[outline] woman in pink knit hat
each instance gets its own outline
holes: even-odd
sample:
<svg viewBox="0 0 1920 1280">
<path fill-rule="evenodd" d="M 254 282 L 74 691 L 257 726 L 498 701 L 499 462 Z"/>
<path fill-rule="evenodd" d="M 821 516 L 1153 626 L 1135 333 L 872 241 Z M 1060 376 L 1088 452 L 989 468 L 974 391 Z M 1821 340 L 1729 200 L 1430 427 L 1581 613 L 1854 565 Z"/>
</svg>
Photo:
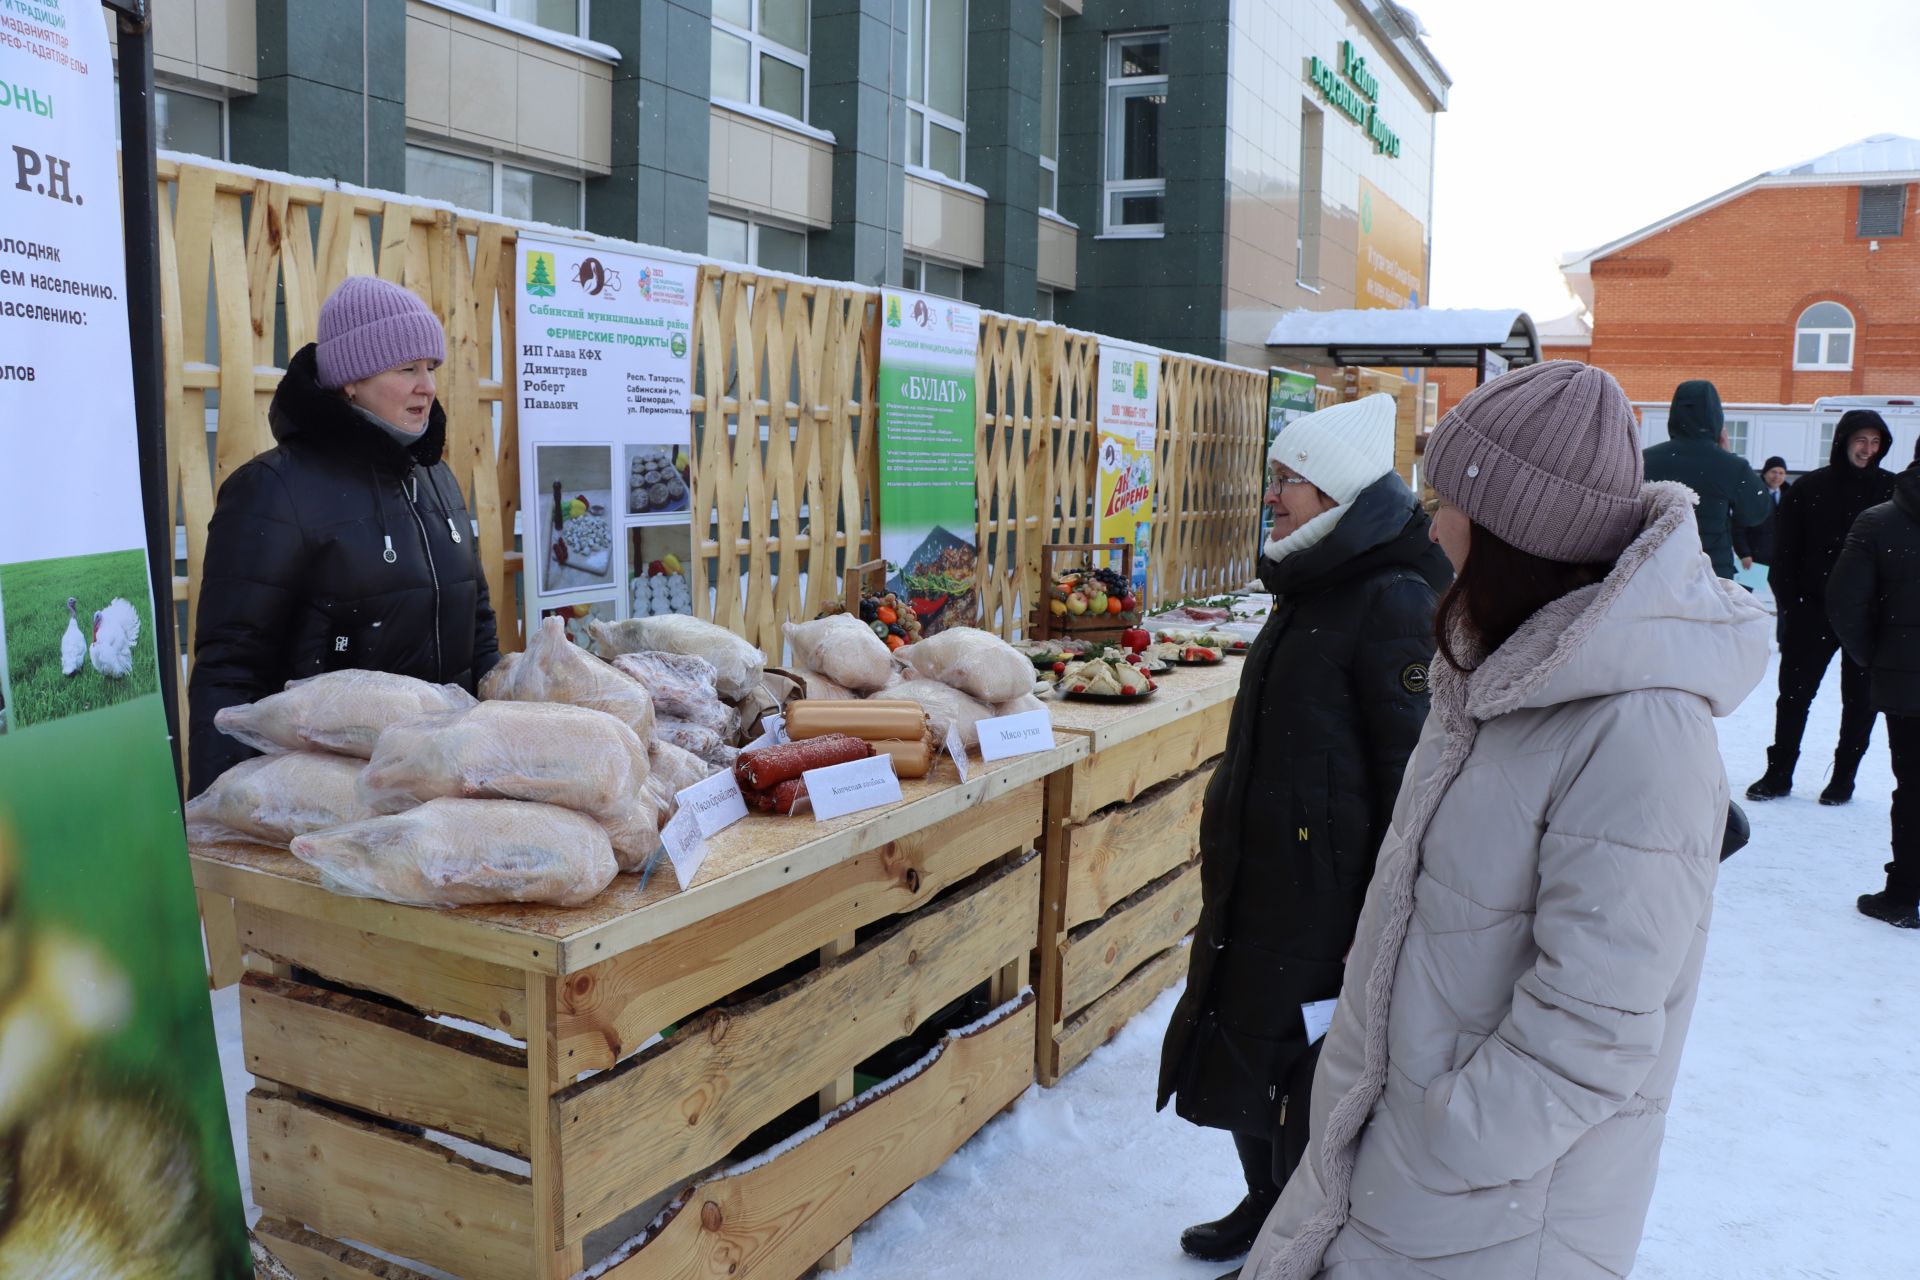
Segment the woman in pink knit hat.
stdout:
<svg viewBox="0 0 1920 1280">
<path fill-rule="evenodd" d="M 1442 499 L 1433 532 L 1460 573 L 1438 612 L 1431 714 L 1411 761 L 1364 909 L 1312 1090 L 1309 1148 L 1244 1266 L 1245 1280 L 1602 1280 L 1629 1274 L 1638 1246 L 1703 957 L 1730 794 L 1713 727 L 1754 689 L 1768 662 L 1770 619 L 1742 590 L 1718 578 L 1702 551 L 1686 488 L 1643 482 L 1635 418 L 1619 385 L 1599 368 L 1554 361 L 1510 373 L 1476 390 L 1441 422 L 1426 453 L 1425 474 Z"/>
<path fill-rule="evenodd" d="M 295 352 L 268 411 L 276 446 L 239 468 L 222 484 L 208 532 L 190 683 L 190 792 L 197 795 L 227 768 L 254 753 L 213 726 L 216 711 L 276 692 L 289 680 L 347 668 L 385 671 L 472 688 L 498 659 L 494 617 L 476 551 L 475 530 L 457 480 L 444 461 L 447 420 L 435 396 L 435 371 L 446 357 L 442 325 L 415 294 L 374 277 L 350 277 L 326 300 L 319 315 L 318 341 Z"/>
</svg>

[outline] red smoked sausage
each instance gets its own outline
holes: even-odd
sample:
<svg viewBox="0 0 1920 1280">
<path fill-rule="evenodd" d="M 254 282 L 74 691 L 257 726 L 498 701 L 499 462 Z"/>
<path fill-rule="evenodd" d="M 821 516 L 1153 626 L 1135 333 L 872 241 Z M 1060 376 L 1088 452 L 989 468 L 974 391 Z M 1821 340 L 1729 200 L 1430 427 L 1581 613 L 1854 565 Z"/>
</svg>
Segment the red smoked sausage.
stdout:
<svg viewBox="0 0 1920 1280">
<path fill-rule="evenodd" d="M 806 771 L 866 758 L 874 754 L 871 745 L 858 738 L 838 733 L 805 740 L 742 752 L 735 764 L 736 777 L 744 790 L 766 791 L 785 781 L 798 778 Z"/>
</svg>

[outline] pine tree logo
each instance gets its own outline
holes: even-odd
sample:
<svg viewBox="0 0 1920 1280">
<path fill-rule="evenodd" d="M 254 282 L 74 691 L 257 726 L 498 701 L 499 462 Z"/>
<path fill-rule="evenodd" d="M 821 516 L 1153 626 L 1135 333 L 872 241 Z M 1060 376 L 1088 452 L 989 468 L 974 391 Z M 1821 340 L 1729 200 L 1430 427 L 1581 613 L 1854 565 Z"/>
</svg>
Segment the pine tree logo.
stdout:
<svg viewBox="0 0 1920 1280">
<path fill-rule="evenodd" d="M 1133 396 L 1137 399 L 1145 400 L 1148 395 L 1144 361 L 1135 361 L 1133 368 Z"/>
<path fill-rule="evenodd" d="M 549 298 L 555 294 L 554 257 L 550 252 L 531 251 L 528 256 L 526 288 L 529 295 Z"/>
<path fill-rule="evenodd" d="M 902 324 L 902 318 L 899 299 L 895 297 L 889 297 L 887 303 L 886 327 L 900 328 Z"/>
</svg>

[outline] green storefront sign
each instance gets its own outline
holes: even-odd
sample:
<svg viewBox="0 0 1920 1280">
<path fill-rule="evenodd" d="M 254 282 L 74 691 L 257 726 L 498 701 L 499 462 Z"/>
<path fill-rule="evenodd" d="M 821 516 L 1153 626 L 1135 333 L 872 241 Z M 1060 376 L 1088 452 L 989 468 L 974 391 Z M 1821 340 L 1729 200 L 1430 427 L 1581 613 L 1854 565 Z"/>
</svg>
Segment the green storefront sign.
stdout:
<svg viewBox="0 0 1920 1280">
<path fill-rule="evenodd" d="M 1365 59 L 1350 40 L 1340 44 L 1339 69 L 1317 57 L 1310 58 L 1308 77 L 1323 99 L 1361 126 L 1377 153 L 1396 159 L 1401 151 L 1400 137 L 1379 118 L 1377 102 L 1380 83 L 1367 68 Z"/>
</svg>

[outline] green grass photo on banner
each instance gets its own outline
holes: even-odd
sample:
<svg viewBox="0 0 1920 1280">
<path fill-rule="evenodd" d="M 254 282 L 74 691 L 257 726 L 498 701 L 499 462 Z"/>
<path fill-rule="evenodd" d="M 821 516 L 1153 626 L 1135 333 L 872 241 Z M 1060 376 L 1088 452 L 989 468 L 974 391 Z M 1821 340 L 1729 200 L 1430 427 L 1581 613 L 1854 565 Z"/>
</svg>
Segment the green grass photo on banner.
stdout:
<svg viewBox="0 0 1920 1280">
<path fill-rule="evenodd" d="M 0 565 L 0 616 L 5 617 L 5 655 L 11 692 L 9 719 L 11 729 L 19 730 L 120 704 L 158 691 L 149 578 L 144 552 L 136 550 Z M 95 637 L 95 614 L 101 614 L 98 642 Z M 78 670 L 66 670 L 77 651 Z"/>
</svg>

